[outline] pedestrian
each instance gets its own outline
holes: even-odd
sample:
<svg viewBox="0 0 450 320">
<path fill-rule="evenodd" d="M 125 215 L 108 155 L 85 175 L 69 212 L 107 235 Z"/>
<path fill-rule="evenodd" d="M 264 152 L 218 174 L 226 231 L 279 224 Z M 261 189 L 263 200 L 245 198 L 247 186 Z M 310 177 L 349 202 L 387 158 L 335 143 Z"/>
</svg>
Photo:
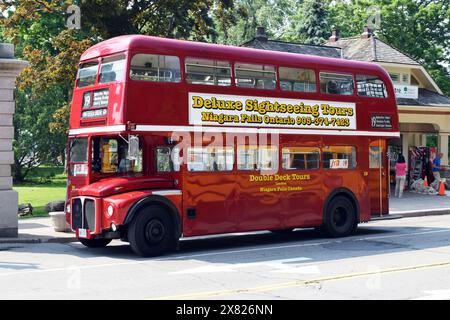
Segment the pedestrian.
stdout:
<svg viewBox="0 0 450 320">
<path fill-rule="evenodd" d="M 395 168 L 396 174 L 396 179 L 395 196 L 401 198 L 403 194 L 404 187 L 406 178 L 406 162 L 404 156 L 400 154 L 397 161 Z"/>
<path fill-rule="evenodd" d="M 443 155 L 443 153 L 438 153 L 433 161 L 433 166 L 432 171 L 434 179 L 438 181 L 438 187 L 439 189 L 439 184 L 441 179 L 439 170 L 445 170 L 445 168 L 441 166 L 441 159 Z"/>
</svg>

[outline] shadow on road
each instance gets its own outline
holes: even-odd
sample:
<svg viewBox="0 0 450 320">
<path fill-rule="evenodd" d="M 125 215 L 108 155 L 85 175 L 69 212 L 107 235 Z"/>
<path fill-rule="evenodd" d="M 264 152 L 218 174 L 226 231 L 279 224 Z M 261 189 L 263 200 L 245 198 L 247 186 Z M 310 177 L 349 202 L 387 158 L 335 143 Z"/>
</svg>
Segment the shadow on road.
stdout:
<svg viewBox="0 0 450 320">
<path fill-rule="evenodd" d="M 64 244 L 45 244 L 23 245 L 13 251 L 39 253 L 62 254 L 88 259 L 95 259 L 99 257 L 108 257 L 116 260 L 153 261 L 173 261 L 194 260 L 212 263 L 248 263 L 274 259 L 286 259 L 305 256 L 316 261 L 323 261 L 377 255 L 389 253 L 404 252 L 450 246 L 450 228 L 433 228 L 386 226 L 381 227 L 361 226 L 354 236 L 343 238 L 325 238 L 313 229 L 299 229 L 287 234 L 275 234 L 268 232 L 248 233 L 241 235 L 233 235 L 216 236 L 204 239 L 182 240 L 180 244 L 180 250 L 161 257 L 149 258 L 142 258 L 133 254 L 128 244 L 116 241 L 105 248 L 92 249 L 85 247 L 79 243 Z"/>
</svg>

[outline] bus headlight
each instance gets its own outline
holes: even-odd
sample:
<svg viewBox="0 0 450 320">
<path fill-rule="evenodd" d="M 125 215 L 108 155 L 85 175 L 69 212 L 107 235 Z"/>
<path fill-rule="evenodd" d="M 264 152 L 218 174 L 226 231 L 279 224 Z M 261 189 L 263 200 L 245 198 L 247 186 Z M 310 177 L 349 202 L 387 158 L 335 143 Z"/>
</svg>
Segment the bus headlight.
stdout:
<svg viewBox="0 0 450 320">
<path fill-rule="evenodd" d="M 66 207 L 66 213 L 71 213 L 71 208 L 70 204 L 67 204 Z"/>
<path fill-rule="evenodd" d="M 108 217 L 111 217 L 113 214 L 114 213 L 114 209 L 112 205 L 109 205 L 107 208 L 107 213 Z"/>
</svg>

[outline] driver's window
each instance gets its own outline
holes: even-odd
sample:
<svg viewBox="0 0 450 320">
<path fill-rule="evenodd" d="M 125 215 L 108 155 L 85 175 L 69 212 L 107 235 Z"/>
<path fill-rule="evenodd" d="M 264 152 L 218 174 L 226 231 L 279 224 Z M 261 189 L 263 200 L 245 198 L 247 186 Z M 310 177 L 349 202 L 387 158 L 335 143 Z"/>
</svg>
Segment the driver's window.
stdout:
<svg viewBox="0 0 450 320">
<path fill-rule="evenodd" d="M 96 173 L 137 173 L 142 172 L 142 149 L 140 146 L 138 152 L 134 152 L 134 154 L 130 154 L 130 150 L 128 142 L 120 137 L 118 138 L 94 138 L 92 144 L 92 171 Z"/>
</svg>

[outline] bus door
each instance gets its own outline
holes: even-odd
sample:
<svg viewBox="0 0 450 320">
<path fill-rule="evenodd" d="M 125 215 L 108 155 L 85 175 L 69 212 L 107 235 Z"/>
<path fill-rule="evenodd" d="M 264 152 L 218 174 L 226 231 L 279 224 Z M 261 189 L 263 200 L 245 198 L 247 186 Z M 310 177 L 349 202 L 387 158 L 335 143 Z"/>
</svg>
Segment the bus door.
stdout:
<svg viewBox="0 0 450 320">
<path fill-rule="evenodd" d="M 388 165 L 387 156 L 386 141 L 380 139 L 371 141 L 369 147 L 369 188 L 371 211 L 371 215 L 379 215 L 388 213 L 388 190 L 389 186 Z"/>
</svg>

